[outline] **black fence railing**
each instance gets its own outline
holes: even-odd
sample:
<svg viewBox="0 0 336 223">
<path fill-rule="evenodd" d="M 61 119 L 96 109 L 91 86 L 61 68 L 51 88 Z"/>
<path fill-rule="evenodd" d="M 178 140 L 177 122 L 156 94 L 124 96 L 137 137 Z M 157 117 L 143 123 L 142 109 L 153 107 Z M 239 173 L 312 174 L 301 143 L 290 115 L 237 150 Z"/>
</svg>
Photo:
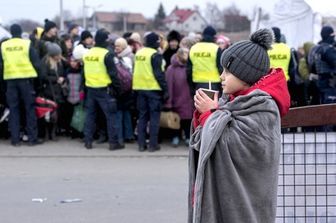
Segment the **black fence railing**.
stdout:
<svg viewBox="0 0 336 223">
<path fill-rule="evenodd" d="M 321 106 L 314 106 L 291 109 L 288 115 L 282 121 L 282 126 L 285 131 L 289 128 L 295 128 L 300 130 L 290 133 L 283 133 L 282 138 L 282 147 L 280 163 L 279 175 L 278 196 L 277 223 L 336 223 L 336 132 L 331 131 L 336 123 L 336 105 L 323 105 Z M 316 127 L 322 125 L 329 125 L 325 127 Z"/>
</svg>

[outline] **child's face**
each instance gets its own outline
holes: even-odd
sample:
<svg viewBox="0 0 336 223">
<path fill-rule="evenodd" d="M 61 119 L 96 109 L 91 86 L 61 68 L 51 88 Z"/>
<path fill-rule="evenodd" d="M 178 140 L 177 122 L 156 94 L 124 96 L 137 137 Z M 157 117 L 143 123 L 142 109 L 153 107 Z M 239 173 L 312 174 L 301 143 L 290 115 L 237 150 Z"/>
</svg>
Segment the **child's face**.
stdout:
<svg viewBox="0 0 336 223">
<path fill-rule="evenodd" d="M 224 68 L 223 72 L 220 77 L 221 79 L 221 84 L 223 89 L 223 93 L 226 94 L 233 94 L 239 91 L 247 89 L 250 87 L 248 84 L 243 81 L 239 79 L 231 73 L 225 69 Z"/>
<path fill-rule="evenodd" d="M 70 63 L 71 68 L 76 69 L 79 67 L 79 62 L 75 60 L 71 60 Z"/>
</svg>

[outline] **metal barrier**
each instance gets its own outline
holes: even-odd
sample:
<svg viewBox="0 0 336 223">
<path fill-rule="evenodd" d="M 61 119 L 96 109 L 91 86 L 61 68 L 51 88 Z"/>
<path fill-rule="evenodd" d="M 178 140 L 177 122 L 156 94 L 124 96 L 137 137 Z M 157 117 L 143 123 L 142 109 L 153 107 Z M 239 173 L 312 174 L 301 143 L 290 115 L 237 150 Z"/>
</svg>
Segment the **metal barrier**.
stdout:
<svg viewBox="0 0 336 223">
<path fill-rule="evenodd" d="M 282 129 L 300 127 L 303 131 L 294 133 L 283 133 L 282 138 L 282 148 L 280 161 L 278 194 L 277 223 L 336 223 L 336 132 L 330 131 L 316 131 L 316 128 L 308 128 L 308 126 L 336 125 L 336 105 L 318 105 L 291 109 L 288 115 L 282 121 Z M 326 128 L 331 130 L 330 126 Z M 325 129 L 323 126 L 319 129 Z"/>
</svg>

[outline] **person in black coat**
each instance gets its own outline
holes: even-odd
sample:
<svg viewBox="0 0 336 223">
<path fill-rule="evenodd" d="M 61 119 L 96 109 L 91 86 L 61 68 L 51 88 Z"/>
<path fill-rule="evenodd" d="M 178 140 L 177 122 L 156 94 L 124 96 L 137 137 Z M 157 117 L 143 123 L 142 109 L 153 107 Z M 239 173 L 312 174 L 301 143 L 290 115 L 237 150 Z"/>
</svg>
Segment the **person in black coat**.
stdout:
<svg viewBox="0 0 336 223">
<path fill-rule="evenodd" d="M 168 34 L 167 38 L 168 44 L 168 48 L 164 51 L 163 56 L 163 57 L 165 61 L 165 70 L 168 68 L 171 63 L 171 57 L 176 53 L 179 48 L 179 44 L 181 39 L 181 37 L 180 33 L 174 30 L 173 30 Z"/>
<path fill-rule="evenodd" d="M 58 29 L 56 23 L 52 22 L 47 19 L 45 21 L 44 30 L 41 38 L 38 42 L 37 46 L 37 50 L 40 58 L 42 59 L 48 53 L 47 46 L 48 42 L 55 43 L 59 45 L 60 45 L 60 40 L 59 40 L 57 35 Z"/>
</svg>

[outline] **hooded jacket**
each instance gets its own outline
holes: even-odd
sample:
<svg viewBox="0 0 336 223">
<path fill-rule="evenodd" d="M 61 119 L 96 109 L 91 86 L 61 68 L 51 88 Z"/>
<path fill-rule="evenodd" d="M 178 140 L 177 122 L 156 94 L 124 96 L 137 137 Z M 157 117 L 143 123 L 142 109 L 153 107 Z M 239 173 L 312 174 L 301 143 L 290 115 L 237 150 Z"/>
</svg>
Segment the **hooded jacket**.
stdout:
<svg viewBox="0 0 336 223">
<path fill-rule="evenodd" d="M 168 68 L 166 72 L 166 77 L 168 88 L 169 94 L 169 98 L 164 107 L 171 108 L 173 111 L 178 113 L 181 119 L 192 119 L 193 109 L 193 100 L 190 94 L 189 86 L 187 80 L 186 68 L 186 64 L 181 63 L 177 58 L 175 54 L 171 59 L 171 64 Z"/>
<path fill-rule="evenodd" d="M 236 223 L 248 222 L 253 223 L 270 223 L 275 222 L 277 202 L 277 187 L 281 140 L 281 125 L 280 114 L 285 115 L 289 108 L 290 100 L 285 78 L 281 69 L 275 69 L 249 89 L 230 96 L 225 94 L 220 100 L 218 110 L 213 112 L 203 124 L 192 129 L 189 154 L 189 208 L 188 223 L 221 223 L 225 222 Z"/>
</svg>

